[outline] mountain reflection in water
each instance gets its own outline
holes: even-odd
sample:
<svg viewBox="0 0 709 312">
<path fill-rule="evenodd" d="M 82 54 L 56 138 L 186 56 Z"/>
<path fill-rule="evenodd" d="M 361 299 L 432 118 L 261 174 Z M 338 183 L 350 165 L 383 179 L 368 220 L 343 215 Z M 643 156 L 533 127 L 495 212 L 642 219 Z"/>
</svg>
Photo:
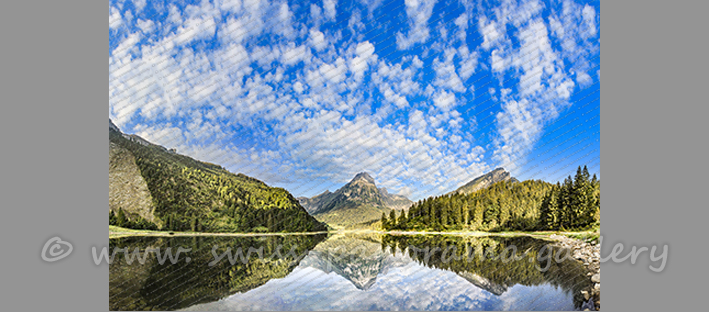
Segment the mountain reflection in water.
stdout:
<svg viewBox="0 0 709 312">
<path fill-rule="evenodd" d="M 560 251 L 554 248 L 551 255 L 547 254 L 544 241 L 531 238 L 473 237 L 442 235 L 395 236 L 387 235 L 313 235 L 301 236 L 159 238 L 135 238 L 111 240 L 111 247 L 146 248 L 153 247 L 192 248 L 188 255 L 193 261 L 160 265 L 153 256 L 143 265 L 136 263 L 129 265 L 119 255 L 110 267 L 109 306 L 111 310 L 403 310 L 573 310 L 580 308 L 582 298 L 578 292 L 590 283 L 582 264 L 571 259 L 558 263 L 553 260 L 541 261 L 537 258 L 550 259 Z M 263 248 L 264 260 L 253 254 L 248 262 L 230 263 L 226 257 L 213 266 L 207 264 L 215 259 L 211 249 L 215 244 L 220 246 L 216 253 L 221 254 L 230 246 L 233 252 L 240 246 L 245 253 L 251 247 L 256 250 Z M 516 248 L 518 260 L 508 261 L 484 259 L 479 253 L 466 257 L 469 251 L 486 251 L 487 255 L 499 256 L 509 246 Z M 282 256 L 272 257 L 277 252 Z"/>
</svg>

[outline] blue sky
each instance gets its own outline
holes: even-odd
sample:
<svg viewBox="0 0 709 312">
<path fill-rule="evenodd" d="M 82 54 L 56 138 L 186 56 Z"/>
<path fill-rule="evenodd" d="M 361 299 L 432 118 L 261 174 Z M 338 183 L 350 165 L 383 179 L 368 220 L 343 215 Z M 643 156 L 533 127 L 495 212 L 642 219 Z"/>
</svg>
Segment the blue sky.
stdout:
<svg viewBox="0 0 709 312">
<path fill-rule="evenodd" d="M 132 133 L 195 158 L 220 164 L 232 172 L 241 172 L 290 191 L 296 196 L 311 196 L 340 187 L 360 171 L 368 171 L 381 186 L 416 199 L 447 192 L 492 169 L 504 167 L 521 180 L 534 179 L 556 182 L 575 172 L 577 165 L 588 165 L 591 172 L 600 175 L 600 2 L 376 0 L 272 1 L 261 0 L 211 1 L 109 1 L 109 116 L 125 133 Z"/>
</svg>

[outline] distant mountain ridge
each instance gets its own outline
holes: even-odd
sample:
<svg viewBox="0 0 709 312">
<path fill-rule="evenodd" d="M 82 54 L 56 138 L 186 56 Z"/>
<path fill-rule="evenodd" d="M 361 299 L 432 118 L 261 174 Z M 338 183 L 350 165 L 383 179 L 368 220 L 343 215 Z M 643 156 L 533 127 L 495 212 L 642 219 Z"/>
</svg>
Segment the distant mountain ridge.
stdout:
<svg viewBox="0 0 709 312">
<path fill-rule="evenodd" d="M 381 187 L 379 190 L 383 201 L 385 205 L 391 209 L 398 210 L 406 210 L 412 205 L 412 201 L 405 196 L 397 194 L 393 194 L 389 193 L 385 187 Z"/>
<path fill-rule="evenodd" d="M 481 176 L 476 178 L 448 194 L 469 194 L 488 187 L 496 183 L 503 181 L 516 182 L 520 182 L 516 178 L 512 177 L 510 173 L 503 168 L 498 168 L 494 170 Z"/>
<path fill-rule="evenodd" d="M 393 209 L 398 210 L 407 209 L 413 202 L 403 195 L 391 194 L 384 188 L 378 188 L 373 178 L 367 172 L 360 172 L 349 183 L 334 192 L 327 191 L 312 198 L 298 197 L 299 202 L 308 212 L 319 220 L 334 225 L 351 225 L 376 221 L 380 218 L 382 213 L 388 213 Z"/>
</svg>

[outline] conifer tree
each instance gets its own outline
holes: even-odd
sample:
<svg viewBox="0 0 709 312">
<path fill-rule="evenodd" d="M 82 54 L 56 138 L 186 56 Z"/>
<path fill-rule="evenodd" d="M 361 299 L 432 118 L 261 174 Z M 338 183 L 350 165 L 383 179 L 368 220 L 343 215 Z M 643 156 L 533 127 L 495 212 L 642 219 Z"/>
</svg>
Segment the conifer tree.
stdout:
<svg viewBox="0 0 709 312">
<path fill-rule="evenodd" d="M 390 228 L 395 228 L 397 227 L 396 216 L 395 210 L 391 210 L 389 218 L 389 224 Z"/>
<path fill-rule="evenodd" d="M 398 224 L 400 229 L 405 229 L 405 227 L 407 223 L 406 211 L 402 209 L 401 214 L 398 220 Z"/>
</svg>

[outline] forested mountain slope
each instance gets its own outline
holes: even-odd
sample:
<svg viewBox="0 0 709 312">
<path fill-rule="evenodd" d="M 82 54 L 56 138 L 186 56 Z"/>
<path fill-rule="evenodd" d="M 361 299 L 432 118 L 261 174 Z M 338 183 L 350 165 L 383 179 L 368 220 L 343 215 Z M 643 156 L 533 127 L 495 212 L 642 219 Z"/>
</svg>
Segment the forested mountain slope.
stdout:
<svg viewBox="0 0 709 312">
<path fill-rule="evenodd" d="M 109 177 L 120 171 L 131 171 L 134 163 L 150 193 L 146 195 L 143 188 L 135 189 L 133 195 L 141 197 L 143 203 L 150 197 L 152 204 L 144 203 L 146 207 L 123 212 L 125 205 L 109 205 L 110 213 L 109 223 L 116 225 L 135 228 L 156 228 L 179 231 L 226 232 L 296 232 L 325 230 L 325 226 L 310 216 L 292 195 L 284 189 L 271 187 L 256 179 L 240 174 L 234 174 L 217 165 L 199 161 L 151 143 L 137 136 L 123 134 L 109 119 Z M 115 183 L 110 183 L 109 196 L 117 192 Z M 134 174 L 130 176 L 137 186 L 142 183 Z M 152 211 L 152 214 L 140 213 L 135 211 Z M 124 188 L 121 192 L 130 192 Z"/>
</svg>

